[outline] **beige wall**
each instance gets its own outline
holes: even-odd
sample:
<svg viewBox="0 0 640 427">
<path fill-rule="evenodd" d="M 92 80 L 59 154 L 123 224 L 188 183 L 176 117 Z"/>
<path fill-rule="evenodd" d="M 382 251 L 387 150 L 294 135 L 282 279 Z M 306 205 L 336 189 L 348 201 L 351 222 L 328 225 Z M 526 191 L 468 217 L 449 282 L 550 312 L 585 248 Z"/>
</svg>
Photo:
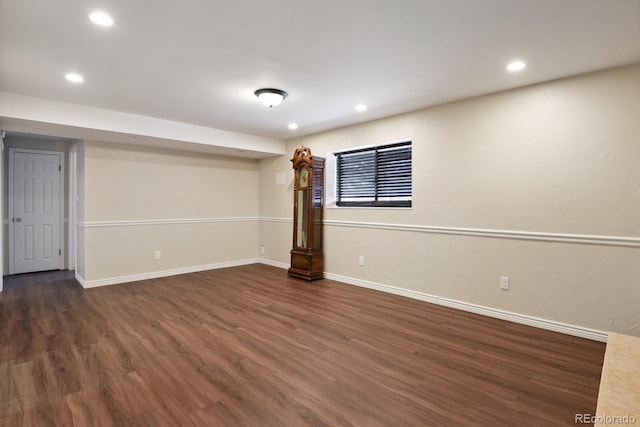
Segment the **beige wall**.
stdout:
<svg viewBox="0 0 640 427">
<path fill-rule="evenodd" d="M 413 208 L 408 210 L 327 208 L 325 212 L 325 260 L 328 273 L 478 305 L 604 331 L 611 330 L 640 336 L 640 162 L 640 64 L 461 101 L 355 126 L 288 141 L 287 152 L 304 143 L 318 156 L 330 151 L 409 138 L 413 141 Z M 288 263 L 292 224 L 283 221 L 292 217 L 292 176 L 289 156 L 260 161 L 260 215 L 271 219 L 261 224 L 261 241 L 265 244 L 266 258 L 277 263 Z M 499 276 L 511 277 L 511 290 L 499 290 Z M 275 173 L 286 172 L 287 185 L 275 185 Z M 365 255 L 365 267 L 358 266 L 359 255 Z M 582 243 L 560 242 L 574 238 Z M 618 246 L 627 237 L 629 246 Z M 590 240 L 585 235 L 601 236 Z M 382 229 L 391 224 L 395 230 Z"/>
<path fill-rule="evenodd" d="M 89 286 L 104 280 L 252 259 L 257 258 L 259 229 L 258 221 L 259 207 L 258 182 L 259 170 L 257 161 L 212 156 L 200 154 L 86 141 L 83 158 L 83 200 L 82 229 L 78 235 L 84 249 L 83 278 Z M 154 259 L 155 250 L 161 250 L 161 260 Z"/>
</svg>

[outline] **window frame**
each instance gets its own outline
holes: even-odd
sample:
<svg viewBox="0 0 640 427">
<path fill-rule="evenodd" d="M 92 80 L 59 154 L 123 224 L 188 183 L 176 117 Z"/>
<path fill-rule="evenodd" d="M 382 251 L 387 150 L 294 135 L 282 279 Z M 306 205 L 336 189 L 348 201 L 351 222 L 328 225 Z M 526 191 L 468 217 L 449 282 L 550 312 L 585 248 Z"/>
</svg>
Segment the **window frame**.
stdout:
<svg viewBox="0 0 640 427">
<path fill-rule="evenodd" d="M 397 141 L 338 151 L 331 154 L 335 155 L 335 206 L 341 208 L 348 208 L 352 207 L 359 208 L 411 208 L 413 199 L 413 174 L 412 141 L 411 139 Z M 340 200 L 344 197 L 341 186 L 342 156 L 347 155 L 359 154 L 360 153 L 373 153 L 375 157 L 374 162 L 374 193 L 370 196 L 375 200 L 357 201 L 350 200 L 348 201 Z M 409 148 L 409 184 L 403 188 L 406 192 L 408 186 L 410 195 L 398 196 L 401 198 L 408 198 L 408 200 L 378 200 L 379 197 L 387 198 L 392 196 L 379 196 L 380 190 L 380 180 L 385 178 L 381 174 L 380 167 L 390 163 L 395 159 L 381 159 L 380 153 L 394 149 L 402 150 L 403 149 Z"/>
</svg>

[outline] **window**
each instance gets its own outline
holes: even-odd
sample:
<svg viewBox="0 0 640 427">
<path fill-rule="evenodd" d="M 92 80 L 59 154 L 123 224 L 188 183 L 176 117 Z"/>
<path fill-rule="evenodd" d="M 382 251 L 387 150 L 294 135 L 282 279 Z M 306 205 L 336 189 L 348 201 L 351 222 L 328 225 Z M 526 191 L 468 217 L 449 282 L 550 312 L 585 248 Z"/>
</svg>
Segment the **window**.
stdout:
<svg viewBox="0 0 640 427">
<path fill-rule="evenodd" d="M 402 142 L 335 153 L 336 159 L 336 188 L 337 192 L 336 205 L 346 207 L 411 207 L 412 195 L 412 152 L 411 141 Z"/>
</svg>

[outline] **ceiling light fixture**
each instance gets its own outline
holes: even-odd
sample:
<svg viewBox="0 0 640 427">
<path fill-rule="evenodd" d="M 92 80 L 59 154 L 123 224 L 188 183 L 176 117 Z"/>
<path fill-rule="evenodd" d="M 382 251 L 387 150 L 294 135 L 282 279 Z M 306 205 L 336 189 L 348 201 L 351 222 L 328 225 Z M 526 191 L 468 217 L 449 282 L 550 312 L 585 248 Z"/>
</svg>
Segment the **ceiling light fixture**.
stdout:
<svg viewBox="0 0 640 427">
<path fill-rule="evenodd" d="M 367 110 L 367 106 L 363 104 L 358 104 L 357 106 L 356 104 L 355 110 L 362 112 Z"/>
<path fill-rule="evenodd" d="M 507 69 L 507 70 L 511 72 L 515 72 L 523 70 L 526 66 L 526 65 L 523 61 L 517 60 L 508 64 Z"/>
<path fill-rule="evenodd" d="M 279 105 L 288 95 L 286 92 L 278 89 L 268 88 L 264 88 L 255 91 L 255 95 L 261 103 L 270 108 Z"/>
<path fill-rule="evenodd" d="M 298 124 L 294 123 L 292 123 L 288 125 L 288 128 L 291 130 L 295 130 L 299 128 Z"/>
<path fill-rule="evenodd" d="M 90 20 L 96 24 L 102 26 L 112 26 L 114 22 L 112 18 L 108 15 L 106 13 L 100 12 L 94 12 L 89 15 Z"/>
<path fill-rule="evenodd" d="M 66 79 L 71 82 L 76 83 L 80 83 L 84 81 L 84 78 L 80 75 L 76 73 L 67 73 L 65 76 Z"/>
</svg>

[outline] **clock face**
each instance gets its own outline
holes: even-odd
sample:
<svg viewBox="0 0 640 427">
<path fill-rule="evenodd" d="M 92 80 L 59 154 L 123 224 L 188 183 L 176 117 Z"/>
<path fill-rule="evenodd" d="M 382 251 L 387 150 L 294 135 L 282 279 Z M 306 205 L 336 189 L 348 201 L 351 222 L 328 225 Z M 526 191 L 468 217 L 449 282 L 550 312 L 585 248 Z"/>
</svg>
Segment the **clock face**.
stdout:
<svg viewBox="0 0 640 427">
<path fill-rule="evenodd" d="M 306 166 L 302 166 L 300 169 L 299 174 L 299 180 L 298 187 L 306 187 L 308 186 L 309 172 L 308 168 Z"/>
</svg>

